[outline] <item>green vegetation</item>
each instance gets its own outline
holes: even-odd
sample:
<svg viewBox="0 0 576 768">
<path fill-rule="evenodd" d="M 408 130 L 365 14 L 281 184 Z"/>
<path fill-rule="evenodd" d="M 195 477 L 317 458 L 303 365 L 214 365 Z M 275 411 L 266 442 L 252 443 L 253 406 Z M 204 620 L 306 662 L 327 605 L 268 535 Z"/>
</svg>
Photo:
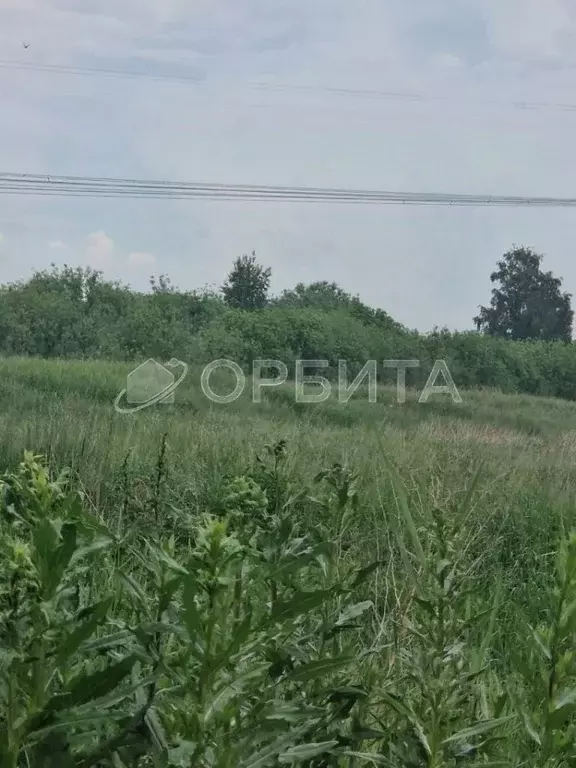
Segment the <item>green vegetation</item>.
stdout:
<svg viewBox="0 0 576 768">
<path fill-rule="evenodd" d="M 222 292 L 225 303 L 232 308 L 251 310 L 264 308 L 267 304 L 271 275 L 271 269 L 261 267 L 256 261 L 255 251 L 250 257 L 245 255 L 236 259 L 227 281 L 222 287 Z"/>
<path fill-rule="evenodd" d="M 329 361 L 328 376 L 336 374 L 339 360 L 346 360 L 349 375 L 357 374 L 368 360 L 419 360 L 420 366 L 407 372 L 407 383 L 422 390 L 437 359 L 445 360 L 458 387 L 485 387 L 507 392 L 576 399 L 576 359 L 571 342 L 572 314 L 569 295 L 560 291 L 560 280 L 540 270 L 542 257 L 523 247 L 505 254 L 491 280 L 500 282 L 489 308 L 482 308 L 476 323 L 484 332 L 449 332 L 440 328 L 426 334 L 408 330 L 382 310 L 370 307 L 335 284 L 323 280 L 309 285 L 300 284 L 276 297 L 268 297 L 270 270 L 257 264 L 255 254 L 237 259 L 220 293 L 208 291 L 182 291 L 173 286 L 166 275 L 151 279 L 151 291 L 138 294 L 127 286 L 105 280 L 97 270 L 66 267 L 36 272 L 29 281 L 0 286 L 0 355 L 68 359 L 97 359 L 109 361 L 139 361 L 150 356 L 163 361 L 175 357 L 188 363 L 204 364 L 219 358 L 230 358 L 249 372 L 254 359 L 282 360 L 293 375 L 295 359 Z M 381 384 L 394 383 L 395 371 L 381 372 Z"/>
<path fill-rule="evenodd" d="M 560 340 L 571 342 L 572 332 L 573 312 L 571 308 L 571 294 L 561 291 L 561 279 L 554 277 L 551 272 L 543 272 L 541 268 L 542 256 L 527 248 L 516 248 L 504 254 L 498 265 L 498 270 L 492 273 L 491 282 L 500 284 L 499 288 L 493 288 L 490 308 L 481 307 L 479 316 L 474 319 L 478 329 L 482 329 L 491 335 L 515 340 L 520 339 Z"/>
<path fill-rule="evenodd" d="M 529 249 L 514 249 L 499 262 L 492 304 L 475 319 L 482 332 L 417 334 L 328 281 L 302 285 L 269 298 L 270 272 L 250 257 L 238 258 L 220 293 L 179 291 L 165 275 L 151 279 L 151 292 L 139 294 L 92 271 L 67 267 L 36 273 L 29 281 L 0 287 L 0 517 L 0 768 L 356 768 L 381 765 L 390 768 L 566 768 L 576 765 L 576 403 L 576 358 L 572 347 L 570 297 Z M 261 402 L 252 402 L 250 384 L 232 404 L 211 403 L 199 387 L 201 367 L 216 358 L 231 358 L 249 372 L 254 359 L 282 360 L 293 374 L 295 360 L 327 360 L 331 377 L 346 360 L 349 381 L 370 360 L 418 360 L 421 366 L 408 370 L 406 403 L 396 401 L 395 371 L 380 365 L 376 404 L 368 402 L 365 383 L 345 405 L 335 397 L 317 405 L 297 402 L 292 381 L 264 390 Z M 164 361 L 175 356 L 192 364 L 172 403 L 121 415 L 112 406 L 135 362 L 151 356 Z M 423 404 L 417 398 L 436 360 L 445 360 L 464 401 L 435 393 Z M 210 382 L 214 390 L 230 393 L 230 373 L 220 369 Z"/>
<path fill-rule="evenodd" d="M 359 391 L 346 406 L 331 400 L 316 406 L 295 403 L 290 384 L 266 392 L 258 405 L 247 395 L 228 405 L 211 404 L 199 390 L 197 371 L 190 371 L 171 405 L 158 405 L 133 415 L 118 415 L 111 405 L 131 366 L 121 362 L 1 359 L 0 462 L 6 469 L 1 488 L 0 633 L 0 767 L 219 768 L 313 768 L 502 766 L 560 768 L 574 764 L 576 544 L 570 532 L 574 524 L 576 404 L 561 400 L 469 390 L 459 406 L 443 395 L 419 405 L 413 392 L 398 406 L 394 387 L 381 387 L 374 405 Z"/>
</svg>

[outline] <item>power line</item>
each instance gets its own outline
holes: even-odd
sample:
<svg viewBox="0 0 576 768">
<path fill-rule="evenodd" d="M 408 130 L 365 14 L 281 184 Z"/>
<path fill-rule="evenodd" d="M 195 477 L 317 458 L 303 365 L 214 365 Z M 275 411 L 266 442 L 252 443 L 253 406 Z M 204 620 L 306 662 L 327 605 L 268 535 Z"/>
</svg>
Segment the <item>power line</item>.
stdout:
<svg viewBox="0 0 576 768">
<path fill-rule="evenodd" d="M 263 202 L 306 202 L 360 204 L 398 204 L 421 205 L 543 207 L 576 207 L 576 198 L 548 197 L 537 197 L 419 192 L 394 192 L 379 190 L 252 185 L 206 183 L 202 182 L 179 182 L 114 178 L 0 173 L 0 195 L 28 195 L 106 198 L 217 200 Z"/>
<path fill-rule="evenodd" d="M 281 92 L 319 93 L 373 100 L 388 100 L 418 103 L 426 102 L 467 104 L 473 106 L 493 106 L 501 108 L 511 108 L 524 111 L 551 110 L 570 112 L 576 112 L 576 103 L 554 102 L 543 102 L 516 100 L 504 101 L 460 98 L 415 92 L 349 88 L 332 86 L 318 86 L 283 83 L 273 83 L 262 81 L 245 81 L 242 85 L 250 89 Z M 4 60 L 0 60 L 0 69 L 36 73 L 100 77 L 116 79 L 134 79 L 171 82 L 199 86 L 207 86 L 207 81 L 201 76 L 160 73 L 147 73 L 128 70 L 64 65 L 42 64 Z M 233 87 L 238 87 L 236 82 Z"/>
<path fill-rule="evenodd" d="M 28 62 L 0 61 L 0 69 L 26 71 L 52 74 L 107 77 L 126 79 L 164 80 L 185 83 L 202 84 L 204 78 L 192 76 L 180 76 L 171 74 L 151 73 L 145 73 L 119 69 L 80 67 L 64 65 L 36 64 Z"/>
</svg>

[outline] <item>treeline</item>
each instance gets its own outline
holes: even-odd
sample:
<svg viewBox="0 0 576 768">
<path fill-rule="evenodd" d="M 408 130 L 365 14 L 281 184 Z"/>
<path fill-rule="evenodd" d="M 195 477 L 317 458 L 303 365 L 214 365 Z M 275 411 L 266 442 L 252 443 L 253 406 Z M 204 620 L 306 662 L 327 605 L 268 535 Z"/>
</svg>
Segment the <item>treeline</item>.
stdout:
<svg viewBox="0 0 576 768">
<path fill-rule="evenodd" d="M 445 359 L 458 387 L 492 387 L 507 392 L 520 392 L 576 399 L 576 351 L 573 344 L 562 341 L 512 340 L 475 331 L 454 333 L 442 330 L 422 334 L 403 327 L 382 310 L 372 309 L 331 282 L 302 285 L 245 309 L 230 297 L 230 279 L 222 292 L 178 290 L 165 276 L 151 280 L 150 292 L 136 292 L 121 283 L 105 280 L 101 273 L 90 269 L 53 266 L 51 270 L 38 271 L 29 280 L 0 286 L 0 354 L 64 358 L 89 358 L 130 361 L 151 357 L 164 361 L 174 356 L 190 363 L 205 363 L 218 358 L 229 358 L 248 368 L 254 359 L 282 360 L 290 367 L 295 359 L 327 359 L 335 372 L 339 360 L 347 360 L 349 373 L 360 370 L 367 360 L 411 359 L 420 361 L 420 368 L 407 371 L 407 385 L 423 386 L 436 359 Z M 395 372 L 388 371 L 386 381 L 394 381 Z"/>
</svg>

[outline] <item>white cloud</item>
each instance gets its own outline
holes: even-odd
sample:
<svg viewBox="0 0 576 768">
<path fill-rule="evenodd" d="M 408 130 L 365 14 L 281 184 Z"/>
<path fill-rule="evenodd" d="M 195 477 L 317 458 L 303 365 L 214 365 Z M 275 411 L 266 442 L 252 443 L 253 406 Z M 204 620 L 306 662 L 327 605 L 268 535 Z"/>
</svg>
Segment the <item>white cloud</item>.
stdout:
<svg viewBox="0 0 576 768">
<path fill-rule="evenodd" d="M 128 256 L 129 263 L 133 266 L 150 266 L 155 264 L 156 260 L 155 256 L 151 253 L 147 252 L 131 252 Z"/>
<path fill-rule="evenodd" d="M 451 53 L 442 53 L 444 52 L 436 54 L 433 58 L 433 61 L 442 67 L 451 68 L 458 68 L 463 66 L 463 62 L 458 56 Z"/>
<path fill-rule="evenodd" d="M 576 40 L 576 15 L 572 0 L 505 0 L 482 0 L 488 32 L 492 43 L 498 52 L 505 56 L 521 60 L 532 59 L 560 59 L 567 57 L 574 59 L 573 51 Z"/>
<path fill-rule="evenodd" d="M 60 251 L 68 249 L 68 244 L 59 239 L 48 242 L 48 249 L 53 250 Z"/>
<path fill-rule="evenodd" d="M 2 246 L 5 240 L 4 234 L 0 232 L 0 246 Z"/>
<path fill-rule="evenodd" d="M 523 111 L 497 105 L 520 101 L 573 103 L 576 15 L 574 0 L 449 0 L 364 0 L 356 5 L 347 0 L 193 0 L 82 0 L 0 0 L 0 46 L 3 59 L 178 75 L 205 74 L 204 84 L 35 73 L 0 68 L 0 83 L 11 120 L 0 123 L 0 169 L 25 172 L 225 182 L 530 195 L 572 195 L 569 182 L 576 172 L 576 156 L 572 153 L 574 112 L 541 108 Z M 235 256 L 256 249 L 259 260 L 272 266 L 275 291 L 301 280 L 333 279 L 412 326 L 469 326 L 478 304 L 489 298 L 489 275 L 501 253 L 514 242 L 529 242 L 546 254 L 546 267 L 565 277 L 566 289 L 576 293 L 576 264 L 569 250 L 574 211 L 298 205 L 267 203 L 156 202 L 152 200 L 90 200 L 74 198 L 4 198 L 0 227 L 18 247 L 18 265 L 4 259 L 2 274 L 17 277 L 21 268 L 47 267 L 46 242 L 56 237 L 81 246 L 69 250 L 117 278 L 145 282 L 145 267 L 155 263 L 152 253 L 162 253 L 162 266 L 180 286 L 220 283 Z M 401 98 L 407 91 L 442 97 L 423 101 Z M 388 92 L 389 98 L 358 97 L 357 90 Z M 253 80 L 279 85 L 277 91 L 246 86 Z M 128 246 L 120 254 L 106 230 Z M 128 251 L 142 242 L 152 252 Z M 283 84 L 303 85 L 305 90 L 283 89 Z M 321 89 L 325 86 L 343 89 L 340 95 Z"/>
<path fill-rule="evenodd" d="M 111 265 L 112 258 L 114 254 L 115 246 L 114 241 L 102 231 L 98 231 L 88 235 L 87 242 L 84 254 L 86 262 L 94 267 L 103 268 Z"/>
</svg>

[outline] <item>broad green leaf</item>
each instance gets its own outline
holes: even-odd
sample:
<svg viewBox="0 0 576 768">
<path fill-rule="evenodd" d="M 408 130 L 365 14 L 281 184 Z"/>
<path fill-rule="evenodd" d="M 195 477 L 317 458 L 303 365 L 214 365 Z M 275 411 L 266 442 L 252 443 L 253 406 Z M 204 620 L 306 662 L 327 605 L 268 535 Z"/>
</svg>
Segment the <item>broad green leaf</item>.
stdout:
<svg viewBox="0 0 576 768">
<path fill-rule="evenodd" d="M 150 707 L 145 714 L 144 721 L 148 729 L 149 735 L 154 745 L 157 752 L 164 755 L 168 754 L 169 747 L 164 729 L 154 708 Z"/>
<path fill-rule="evenodd" d="M 196 597 L 198 590 L 197 583 L 193 576 L 189 575 L 184 579 L 183 602 L 183 616 L 190 640 L 194 642 L 199 635 L 202 636 L 202 621 L 196 605 Z"/>
<path fill-rule="evenodd" d="M 76 628 L 64 639 L 59 647 L 58 653 L 56 657 L 56 665 L 59 666 L 69 661 L 70 657 L 77 651 L 81 644 L 93 635 L 97 628 L 105 619 L 112 602 L 112 598 L 108 598 L 93 606 L 90 617 Z"/>
<path fill-rule="evenodd" d="M 69 683 L 65 692 L 57 695 L 48 701 L 44 710 L 45 714 L 79 706 L 103 697 L 115 689 L 130 673 L 137 659 L 135 655 L 131 655 L 101 670 L 91 673 L 82 673 L 74 677 Z"/>
<path fill-rule="evenodd" d="M 347 606 L 341 614 L 336 622 L 335 626 L 342 626 L 361 615 L 368 610 L 374 607 L 373 601 L 365 601 Z"/>
<path fill-rule="evenodd" d="M 387 564 L 387 561 L 383 560 L 377 560 L 361 568 L 356 573 L 354 579 L 351 585 L 351 589 L 354 590 L 367 580 L 378 568 Z"/>
<path fill-rule="evenodd" d="M 148 615 L 150 615 L 150 602 L 142 588 L 132 576 L 121 569 L 117 569 L 117 574 L 122 585 L 135 601 L 138 606 Z"/>
<path fill-rule="evenodd" d="M 545 642 L 541 635 L 538 631 L 533 629 L 532 634 L 537 646 L 545 658 L 550 661 L 552 657 L 550 649 Z"/>
<path fill-rule="evenodd" d="M 44 598 L 49 600 L 52 596 L 56 587 L 59 582 L 59 578 L 54 586 L 54 579 L 55 575 L 52 570 L 52 563 L 59 546 L 59 535 L 53 521 L 44 518 L 37 525 L 35 529 L 33 539 L 35 551 L 33 555 L 33 559 L 37 565 L 41 580 Z"/>
<path fill-rule="evenodd" d="M 225 650 L 214 659 L 210 668 L 210 676 L 212 676 L 230 661 L 230 660 L 240 649 L 250 634 L 251 626 L 251 614 L 248 614 L 239 625 L 235 632 L 233 639 Z"/>
<path fill-rule="evenodd" d="M 564 707 L 567 705 L 576 703 L 576 688 L 572 688 L 563 692 L 556 697 L 553 703 L 553 712 Z"/>
<path fill-rule="evenodd" d="M 46 594 L 52 596 L 59 585 L 76 549 L 77 532 L 75 524 L 66 523 L 62 526 L 61 533 L 62 541 L 53 553 L 49 560 L 49 570 L 48 579 L 46 585 Z"/>
<path fill-rule="evenodd" d="M 287 747 L 297 741 L 308 729 L 309 725 L 305 725 L 297 730 L 284 734 L 276 740 L 250 756 L 240 764 L 239 768 L 269 768 L 270 762 L 280 754 L 285 751 Z"/>
<path fill-rule="evenodd" d="M 285 752 L 280 754 L 278 758 L 280 763 L 297 763 L 313 759 L 329 751 L 339 745 L 336 740 L 323 742 L 302 744 L 297 746 L 292 747 Z"/>
<path fill-rule="evenodd" d="M 385 692 L 381 693 L 381 700 L 397 712 L 407 718 L 410 722 L 415 723 L 417 722 L 417 718 L 411 708 L 403 703 L 398 696 Z"/>
<path fill-rule="evenodd" d="M 82 651 L 86 653 L 95 652 L 99 652 L 126 645 L 133 637 L 133 630 L 126 629 L 101 637 L 95 638 L 82 644 Z"/>
<path fill-rule="evenodd" d="M 298 571 L 321 556 L 330 554 L 330 545 L 323 541 L 305 549 L 303 552 L 295 554 L 291 553 L 282 558 L 279 562 L 271 564 L 271 571 L 268 577 L 278 581 L 290 574 Z"/>
<path fill-rule="evenodd" d="M 541 740 L 540 736 L 531 722 L 527 713 L 523 713 L 522 720 L 527 733 L 534 742 L 539 746 L 541 746 Z"/>
<path fill-rule="evenodd" d="M 576 622 L 576 600 L 573 600 L 565 606 L 561 616 L 559 624 L 562 631 L 562 636 L 566 636 L 567 633 L 574 631 L 574 626 Z"/>
<path fill-rule="evenodd" d="M 416 721 L 415 726 L 416 735 L 425 752 L 428 757 L 431 757 L 432 753 L 428 739 L 424 731 L 424 729 L 421 723 Z"/>
<path fill-rule="evenodd" d="M 79 512 L 78 516 L 81 526 L 86 529 L 96 532 L 105 537 L 113 541 L 117 541 L 117 538 L 104 523 L 91 513 L 82 508 L 80 502 L 78 502 Z"/>
<path fill-rule="evenodd" d="M 516 715 L 509 715 L 504 717 L 479 722 L 472 726 L 463 729 L 444 740 L 442 743 L 446 744 L 470 739 L 476 736 L 484 734 L 508 722 L 513 719 Z"/>
<path fill-rule="evenodd" d="M 161 561 L 172 571 L 180 575 L 185 576 L 189 575 L 187 569 L 175 560 L 162 549 L 159 547 L 152 547 L 152 545 L 148 544 L 149 548 L 153 551 L 156 556 Z"/>
<path fill-rule="evenodd" d="M 43 739 L 37 742 L 30 748 L 26 752 L 26 764 L 36 766 L 43 768 L 76 768 L 76 763 L 69 747 L 67 735 L 59 732 L 53 732 L 45 735 Z M 8 765 L 4 759 L 2 765 Z"/>
<path fill-rule="evenodd" d="M 310 612 L 334 596 L 335 590 L 333 589 L 319 590 L 308 592 L 297 592 L 295 596 L 286 601 L 277 601 L 272 607 L 271 618 L 275 621 L 282 621 L 300 616 Z"/>
<path fill-rule="evenodd" d="M 175 766 L 178 768 L 190 768 L 194 756 L 198 745 L 194 742 L 186 741 L 179 741 L 178 746 L 169 750 L 168 757 L 170 766 Z"/>
<path fill-rule="evenodd" d="M 86 546 L 78 548 L 73 554 L 70 563 L 71 566 L 86 557 L 109 547 L 113 543 L 112 539 L 103 537 L 97 539 L 97 540 Z"/>
<path fill-rule="evenodd" d="M 34 544 L 37 555 L 41 561 L 40 565 L 47 566 L 52 558 L 59 545 L 59 534 L 52 521 L 44 517 L 38 524 L 34 532 Z"/>
<path fill-rule="evenodd" d="M 364 753 L 346 750 L 342 752 L 342 756 L 354 758 L 354 759 L 370 763 L 376 766 L 382 765 L 389 766 L 391 765 L 390 761 L 386 758 L 378 754 Z"/>
<path fill-rule="evenodd" d="M 381 730 L 376 730 L 370 726 L 359 723 L 354 723 L 354 729 L 349 734 L 350 740 L 354 742 L 372 741 L 386 738 L 388 734 Z"/>
<path fill-rule="evenodd" d="M 159 615 L 163 615 L 168 608 L 172 599 L 172 598 L 183 582 L 183 579 L 181 575 L 177 575 L 166 583 L 163 588 L 159 597 L 158 611 Z"/>
<path fill-rule="evenodd" d="M 262 679 L 268 670 L 268 664 L 258 664 L 238 676 L 230 683 L 222 687 L 216 694 L 206 709 L 205 716 L 205 723 L 208 723 L 212 717 L 220 712 L 232 701 L 239 696 L 243 695 L 247 684 L 255 680 Z"/>
<path fill-rule="evenodd" d="M 344 668 L 355 661 L 355 656 L 340 656 L 342 657 L 327 658 L 311 662 L 301 665 L 290 673 L 286 678 L 293 681 L 303 682 L 327 675 Z"/>
<path fill-rule="evenodd" d="M 211 721 L 213 716 L 218 714 L 222 711 L 243 692 L 241 688 L 237 688 L 233 682 L 220 691 L 214 698 L 210 704 L 206 707 L 204 715 L 204 722 L 207 726 Z"/>
<path fill-rule="evenodd" d="M 319 722 L 326 714 L 326 710 L 321 707 L 308 707 L 304 706 L 300 703 L 296 704 L 288 702 L 277 701 L 268 709 L 262 712 L 262 718 L 266 720 L 275 721 L 282 721 L 290 723 L 296 723 L 306 721 L 310 724 Z"/>
<path fill-rule="evenodd" d="M 43 738 L 50 733 L 62 731 L 66 732 L 70 732 L 79 726 L 85 727 L 89 725 L 104 725 L 123 720 L 131 716 L 128 711 L 111 711 L 107 710 L 103 712 L 99 709 L 86 711 L 69 713 L 55 717 L 49 726 L 33 731 L 28 740 L 29 743 L 34 743 Z"/>
<path fill-rule="evenodd" d="M 98 698 L 98 706 L 100 710 L 105 710 L 110 711 L 110 708 L 115 706 L 121 702 L 136 695 L 137 703 L 143 703 L 142 699 L 145 699 L 144 691 L 158 680 L 158 674 L 154 674 L 143 678 L 138 678 L 130 685 L 125 685 L 119 686 L 106 695 Z M 81 712 L 85 709 L 87 705 L 81 705 L 74 710 L 77 712 Z"/>
<path fill-rule="evenodd" d="M 571 689 L 565 691 L 556 697 L 552 704 L 551 710 L 548 716 L 548 725 L 553 728 L 558 728 L 564 725 L 566 721 L 570 718 L 576 709 L 576 689 Z"/>
</svg>

